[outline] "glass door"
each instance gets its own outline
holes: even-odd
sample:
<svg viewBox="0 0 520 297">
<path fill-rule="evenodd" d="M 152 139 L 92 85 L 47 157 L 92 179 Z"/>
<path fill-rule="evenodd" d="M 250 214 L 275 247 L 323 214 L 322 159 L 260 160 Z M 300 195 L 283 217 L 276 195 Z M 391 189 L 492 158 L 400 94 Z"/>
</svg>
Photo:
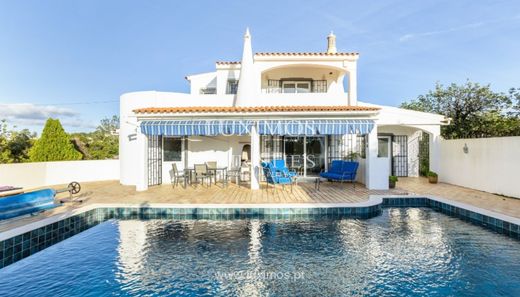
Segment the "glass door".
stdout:
<svg viewBox="0 0 520 297">
<path fill-rule="evenodd" d="M 306 153 L 305 160 L 305 168 L 306 176 L 318 176 L 321 170 L 325 168 L 325 136 L 306 136 L 305 149 Z"/>
<path fill-rule="evenodd" d="M 304 137 L 284 137 L 284 147 L 286 164 L 289 169 L 294 170 L 300 175 L 303 175 L 304 169 L 305 158 L 304 153 L 305 152 L 304 147 L 305 146 Z"/>
<path fill-rule="evenodd" d="M 318 176 L 321 170 L 325 168 L 325 164 L 326 140 L 325 136 L 298 136 L 296 137 L 284 137 L 284 153 L 286 165 L 289 169 L 294 170 L 301 176 Z"/>
</svg>

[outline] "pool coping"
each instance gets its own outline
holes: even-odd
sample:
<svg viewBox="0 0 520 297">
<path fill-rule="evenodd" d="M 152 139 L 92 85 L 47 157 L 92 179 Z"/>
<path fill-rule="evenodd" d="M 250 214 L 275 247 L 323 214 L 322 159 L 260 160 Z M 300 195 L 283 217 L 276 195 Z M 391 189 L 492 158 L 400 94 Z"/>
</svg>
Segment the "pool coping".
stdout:
<svg viewBox="0 0 520 297">
<path fill-rule="evenodd" d="M 455 201 L 432 195 L 370 195 L 368 200 L 360 202 L 350 203 L 290 203 L 286 204 L 282 203 L 256 204 L 206 204 L 202 203 L 194 204 L 150 203 L 152 204 L 114 203 L 96 203 L 87 205 L 60 213 L 49 217 L 4 231 L 0 233 L 0 242 L 22 234 L 60 221 L 92 210 L 103 208 L 124 208 L 141 209 L 145 208 L 154 209 L 158 208 L 165 209 L 303 209 L 326 208 L 365 208 L 377 206 L 386 207 L 418 207 L 411 205 L 386 205 L 383 199 L 405 199 L 424 198 L 479 214 L 520 226 L 520 218 L 513 217 L 464 203 Z M 426 204 L 425 207 L 434 208 Z"/>
</svg>

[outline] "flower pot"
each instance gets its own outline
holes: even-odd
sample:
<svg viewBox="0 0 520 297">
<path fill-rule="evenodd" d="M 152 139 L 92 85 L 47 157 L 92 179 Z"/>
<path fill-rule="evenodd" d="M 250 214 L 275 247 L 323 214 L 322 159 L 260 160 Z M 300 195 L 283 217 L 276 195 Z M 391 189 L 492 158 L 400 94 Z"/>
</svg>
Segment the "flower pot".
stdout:
<svg viewBox="0 0 520 297">
<path fill-rule="evenodd" d="M 429 183 L 436 184 L 438 181 L 438 177 L 436 176 L 430 176 L 428 177 Z"/>
<path fill-rule="evenodd" d="M 396 183 L 395 181 L 389 181 L 389 188 L 393 189 L 394 187 L 395 189 Z"/>
</svg>

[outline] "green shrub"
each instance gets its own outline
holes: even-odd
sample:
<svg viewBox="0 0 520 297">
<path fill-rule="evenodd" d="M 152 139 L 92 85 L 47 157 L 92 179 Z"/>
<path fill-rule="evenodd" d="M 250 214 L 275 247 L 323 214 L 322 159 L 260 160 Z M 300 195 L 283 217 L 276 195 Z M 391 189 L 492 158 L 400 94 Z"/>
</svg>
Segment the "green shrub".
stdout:
<svg viewBox="0 0 520 297">
<path fill-rule="evenodd" d="M 427 175 L 429 177 L 437 177 L 438 176 L 437 173 L 433 172 L 434 171 L 429 171 Z"/>
<path fill-rule="evenodd" d="M 34 145 L 29 152 L 30 161 L 35 162 L 57 161 L 74 160 L 78 160 L 82 159 L 82 154 L 76 150 L 71 142 L 68 134 L 64 130 L 59 120 L 49 118 L 46 123 L 40 138 L 34 143 Z"/>
<path fill-rule="evenodd" d="M 398 177 L 396 176 L 389 176 L 389 182 L 394 182 L 394 183 L 398 181 Z"/>
</svg>

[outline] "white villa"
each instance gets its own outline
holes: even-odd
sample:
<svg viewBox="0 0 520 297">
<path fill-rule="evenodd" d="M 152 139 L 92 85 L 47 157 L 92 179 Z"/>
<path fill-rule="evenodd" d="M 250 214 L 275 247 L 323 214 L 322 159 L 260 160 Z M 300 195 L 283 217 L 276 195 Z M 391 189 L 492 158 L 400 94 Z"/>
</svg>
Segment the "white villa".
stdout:
<svg viewBox="0 0 520 297">
<path fill-rule="evenodd" d="M 300 176 L 317 176 L 321 170 L 326 170 L 332 160 L 354 158 L 360 163 L 356 179 L 370 189 L 388 189 L 388 175 L 407 176 L 418 176 L 419 139 L 425 131 L 429 136 L 429 158 L 431 171 L 438 171 L 440 125 L 449 124 L 444 116 L 357 101 L 357 67 L 358 53 L 336 51 L 336 37 L 331 33 L 327 38 L 328 44 L 325 52 L 269 52 L 253 54 L 250 35 L 248 29 L 244 36 L 243 56 L 240 62 L 216 62 L 216 71 L 186 76 L 191 88 L 190 93 L 180 93 L 149 91 L 126 93 L 120 97 L 120 182 L 125 185 L 135 185 L 140 192 L 151 186 L 169 182 L 173 162 L 179 170 L 210 161 L 216 161 L 218 165 L 233 168 L 245 163 L 250 164 L 250 189 L 259 189 L 262 178 L 261 161 L 284 157 L 288 166 L 298 170 Z"/>
</svg>

